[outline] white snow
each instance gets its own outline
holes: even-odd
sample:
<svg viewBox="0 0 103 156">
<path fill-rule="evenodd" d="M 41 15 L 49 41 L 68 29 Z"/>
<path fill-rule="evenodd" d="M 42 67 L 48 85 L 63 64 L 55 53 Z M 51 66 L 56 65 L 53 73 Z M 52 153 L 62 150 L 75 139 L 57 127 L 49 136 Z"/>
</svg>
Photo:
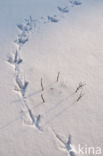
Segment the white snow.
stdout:
<svg viewBox="0 0 103 156">
<path fill-rule="evenodd" d="M 67 155 L 71 156 L 83 154 L 78 154 L 78 145 L 92 147 L 100 147 L 103 151 L 103 103 L 102 105 L 103 97 L 103 19 L 103 0 L 52 0 L 54 1 L 46 0 L 9 0 L 11 1 L 1 0 L 0 3 L 0 78 L 0 146 L 0 156 L 63 156 Z M 91 153 L 90 156 L 97 155 L 92 153 Z M 88 153 L 83 155 L 89 155 Z"/>
</svg>

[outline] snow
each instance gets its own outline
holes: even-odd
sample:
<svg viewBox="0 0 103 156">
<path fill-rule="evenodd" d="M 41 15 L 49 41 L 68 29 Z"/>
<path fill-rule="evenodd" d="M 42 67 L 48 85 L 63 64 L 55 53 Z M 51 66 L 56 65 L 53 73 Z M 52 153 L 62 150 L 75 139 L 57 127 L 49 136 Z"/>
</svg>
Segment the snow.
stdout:
<svg viewBox="0 0 103 156">
<path fill-rule="evenodd" d="M 103 89 L 102 85 L 103 81 L 103 43 L 102 45 L 103 37 L 103 0 L 57 0 L 53 1 L 47 0 L 17 0 L 4 1 L 0 0 L 0 35 L 1 33 L 0 43 L 0 111 L 1 116 L 0 121 L 0 156 L 53 156 L 63 156 L 67 155 L 71 156 L 78 155 L 83 155 L 77 153 L 79 144 L 83 146 L 87 145 L 89 147 L 98 147 L 102 148 L 103 136 L 103 107 L 102 103 L 103 99 Z"/>
</svg>

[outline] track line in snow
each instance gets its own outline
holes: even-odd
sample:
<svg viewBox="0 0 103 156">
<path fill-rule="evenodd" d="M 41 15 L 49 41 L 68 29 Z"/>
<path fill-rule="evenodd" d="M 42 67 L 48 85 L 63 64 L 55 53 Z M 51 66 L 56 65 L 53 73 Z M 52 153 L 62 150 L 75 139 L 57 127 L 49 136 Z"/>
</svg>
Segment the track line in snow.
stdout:
<svg viewBox="0 0 103 156">
<path fill-rule="evenodd" d="M 55 15 L 49 15 L 46 17 L 42 17 L 39 19 L 35 19 L 34 21 L 31 16 L 27 19 L 25 19 L 23 24 L 17 24 L 17 27 L 20 33 L 17 36 L 15 41 L 13 42 L 16 44 L 15 48 L 15 52 L 11 55 L 13 56 L 9 56 L 8 61 L 11 64 L 15 67 L 15 76 L 16 74 L 15 81 L 17 85 L 16 90 L 16 91 L 20 92 L 21 96 L 21 98 L 24 102 L 25 109 L 26 108 L 27 108 L 30 119 L 31 117 L 32 122 L 34 121 L 32 117 L 33 117 L 32 110 L 29 108 L 27 103 L 26 102 L 25 94 L 30 82 L 25 79 L 26 80 L 22 80 L 20 77 L 20 75 L 23 73 L 20 73 L 20 65 L 23 61 L 23 58 L 20 57 L 21 50 L 22 48 L 29 40 L 30 35 L 32 32 L 33 27 L 36 27 L 36 24 L 39 22 L 43 22 L 45 24 L 49 22 L 56 23 L 58 23 L 61 19 L 61 15 L 57 13 L 53 14 Z M 69 13 L 69 11 L 71 7 L 69 6 L 64 6 L 66 7 L 60 6 L 58 4 L 57 8 L 57 12 L 58 10 L 61 14 L 65 14 Z M 79 0 L 70 0 L 68 4 L 68 5 L 71 4 L 74 6 L 78 6 L 82 4 Z M 39 126 L 38 121 L 40 121 L 40 115 L 39 113 L 36 124 L 38 128 Z M 52 107 L 52 111 L 53 110 L 59 105 L 57 103 L 57 105 Z M 62 100 L 61 103 L 63 102 Z"/>
</svg>

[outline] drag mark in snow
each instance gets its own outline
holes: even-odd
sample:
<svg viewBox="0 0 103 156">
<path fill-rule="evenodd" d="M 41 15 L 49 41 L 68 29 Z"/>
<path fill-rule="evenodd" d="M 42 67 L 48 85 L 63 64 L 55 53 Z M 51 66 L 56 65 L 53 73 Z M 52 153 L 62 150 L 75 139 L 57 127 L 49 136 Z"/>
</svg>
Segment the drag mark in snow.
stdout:
<svg viewBox="0 0 103 156">
<path fill-rule="evenodd" d="M 35 118 L 31 110 L 28 108 L 28 112 L 31 119 L 33 125 L 35 122 Z"/>
</svg>

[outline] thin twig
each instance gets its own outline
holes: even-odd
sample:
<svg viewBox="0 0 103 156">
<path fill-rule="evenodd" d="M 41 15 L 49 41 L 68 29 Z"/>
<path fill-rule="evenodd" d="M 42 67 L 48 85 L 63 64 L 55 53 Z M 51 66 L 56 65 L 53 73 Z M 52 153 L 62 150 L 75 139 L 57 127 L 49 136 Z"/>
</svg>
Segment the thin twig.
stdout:
<svg viewBox="0 0 103 156">
<path fill-rule="evenodd" d="M 83 94 L 81 92 L 80 94 L 76 101 L 78 102 L 83 96 Z"/>
<path fill-rule="evenodd" d="M 60 73 L 59 71 L 57 77 L 57 83 L 59 81 Z"/>
<path fill-rule="evenodd" d="M 43 103 L 45 103 L 45 101 L 42 93 L 41 96 Z"/>
<path fill-rule="evenodd" d="M 42 92 L 44 90 L 43 81 L 41 77 L 41 84 Z"/>
<path fill-rule="evenodd" d="M 84 84 L 83 84 L 81 81 L 75 91 L 76 94 L 82 87 L 83 89 L 83 86 L 87 84 Z"/>
</svg>

